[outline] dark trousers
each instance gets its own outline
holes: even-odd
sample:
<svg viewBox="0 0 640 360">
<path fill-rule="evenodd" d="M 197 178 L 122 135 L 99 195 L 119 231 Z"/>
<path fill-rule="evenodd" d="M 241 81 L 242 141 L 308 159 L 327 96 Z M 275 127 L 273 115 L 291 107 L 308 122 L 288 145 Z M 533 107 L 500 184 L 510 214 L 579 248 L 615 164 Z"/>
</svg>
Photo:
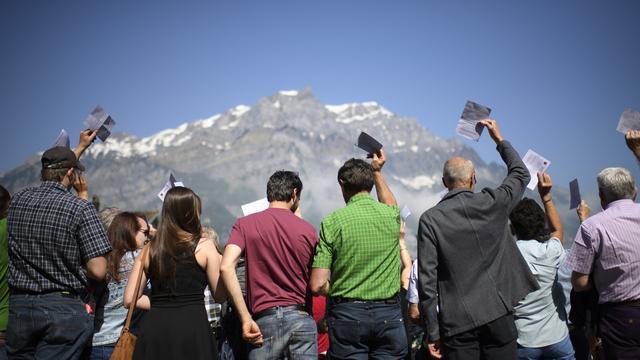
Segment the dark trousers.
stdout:
<svg viewBox="0 0 640 360">
<path fill-rule="evenodd" d="M 607 360 L 626 359 L 640 359 L 640 304 L 628 304 L 620 303 L 618 304 L 604 304 L 600 306 L 599 335 L 602 339 L 604 354 Z"/>
<path fill-rule="evenodd" d="M 483 359 L 498 360 L 505 359 L 512 360 L 517 358 L 517 331 L 512 313 L 508 314 L 491 322 L 468 331 L 448 337 L 443 339 L 444 354 L 447 360 L 464 360 Z"/>
<path fill-rule="evenodd" d="M 409 349 L 399 302 L 393 304 L 365 302 L 343 302 L 338 304 L 332 303 L 328 317 L 330 341 L 329 356 L 333 359 L 404 359 Z"/>
<path fill-rule="evenodd" d="M 64 295 L 59 293 L 40 295 L 18 295 L 12 294 L 10 298 L 9 319 L 6 335 L 6 343 L 7 353 L 10 359 L 78 359 L 93 335 L 94 316 L 87 313 L 83 301 L 77 297 Z"/>
</svg>

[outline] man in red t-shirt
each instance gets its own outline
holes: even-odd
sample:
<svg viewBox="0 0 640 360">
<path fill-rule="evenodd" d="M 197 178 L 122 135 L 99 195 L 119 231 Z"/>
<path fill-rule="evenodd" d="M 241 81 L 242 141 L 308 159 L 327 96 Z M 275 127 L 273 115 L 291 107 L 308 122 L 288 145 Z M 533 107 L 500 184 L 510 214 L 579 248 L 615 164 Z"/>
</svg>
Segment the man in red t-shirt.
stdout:
<svg viewBox="0 0 640 360">
<path fill-rule="evenodd" d="M 302 183 L 297 174 L 290 171 L 277 171 L 269 179 L 267 186 L 267 198 L 270 204 L 269 209 L 238 219 L 231 231 L 224 253 L 221 266 L 221 273 L 224 284 L 241 321 L 244 340 L 252 345 L 249 351 L 249 359 L 279 358 L 284 355 L 289 359 L 315 358 L 317 354 L 316 324 L 306 308 L 311 265 L 317 241 L 316 232 L 312 225 L 294 214 L 299 205 Z M 246 302 L 242 295 L 234 267 L 242 255 L 245 259 L 246 273 Z"/>
</svg>

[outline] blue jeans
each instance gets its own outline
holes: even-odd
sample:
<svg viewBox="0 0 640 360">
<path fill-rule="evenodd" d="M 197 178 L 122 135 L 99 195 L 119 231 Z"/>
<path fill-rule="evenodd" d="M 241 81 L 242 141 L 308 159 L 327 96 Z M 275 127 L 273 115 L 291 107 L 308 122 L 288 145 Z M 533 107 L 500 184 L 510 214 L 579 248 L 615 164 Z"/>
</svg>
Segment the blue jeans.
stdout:
<svg viewBox="0 0 640 360">
<path fill-rule="evenodd" d="M 518 359 L 521 360 L 550 359 L 559 360 L 573 360 L 575 359 L 573 346 L 572 346 L 569 335 L 557 343 L 543 347 L 537 348 L 529 348 L 518 345 Z"/>
<path fill-rule="evenodd" d="M 408 346 L 404 324 L 399 303 L 393 304 L 367 302 L 363 303 L 344 302 L 337 304 L 333 304 L 330 310 L 328 319 L 330 340 L 329 356 L 333 359 L 403 359 L 407 354 Z"/>
<path fill-rule="evenodd" d="M 6 346 L 8 356 L 12 359 L 72 359 L 78 359 L 92 337 L 94 316 L 87 313 L 83 301 L 77 297 L 64 295 L 59 293 L 40 295 L 10 295 L 9 319 L 6 335 Z"/>
<path fill-rule="evenodd" d="M 317 360 L 317 333 L 316 324 L 312 317 L 307 313 L 303 311 L 292 309 L 285 309 L 278 307 L 275 315 L 268 315 L 260 318 L 256 321 L 263 336 L 264 342 L 262 346 L 256 347 L 250 345 L 248 359 L 286 359 L 291 360 L 300 359 Z"/>
<path fill-rule="evenodd" d="M 115 346 L 115 344 L 111 345 L 104 345 L 92 346 L 91 351 L 89 358 L 89 360 L 109 360 L 114 350 Z"/>
</svg>

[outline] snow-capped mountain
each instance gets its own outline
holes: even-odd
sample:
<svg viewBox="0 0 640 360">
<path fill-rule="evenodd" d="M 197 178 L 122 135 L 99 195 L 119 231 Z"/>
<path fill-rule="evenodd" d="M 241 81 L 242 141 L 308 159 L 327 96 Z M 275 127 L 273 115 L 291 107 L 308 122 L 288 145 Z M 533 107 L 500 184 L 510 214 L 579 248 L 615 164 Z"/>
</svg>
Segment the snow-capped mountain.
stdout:
<svg viewBox="0 0 640 360">
<path fill-rule="evenodd" d="M 317 226 L 325 215 L 344 205 L 336 179 L 338 168 L 350 157 L 365 157 L 364 152 L 354 146 L 360 131 L 365 131 L 383 143 L 388 160 L 383 172 L 400 205 L 408 205 L 413 213 L 408 223 L 408 237 L 413 240 L 419 215 L 439 200 L 438 193 L 444 189 L 440 180 L 444 161 L 454 155 L 466 156 L 475 163 L 479 187 L 497 184 L 505 174 L 504 166 L 493 163 L 487 165 L 473 149 L 458 141 L 438 138 L 413 119 L 400 116 L 374 102 L 326 105 L 316 99 L 308 87 L 301 91 L 282 91 L 260 100 L 252 106 L 239 105 L 220 114 L 187 123 L 142 139 L 126 134 L 114 134 L 104 143 L 94 143 L 81 159 L 87 168 L 86 176 L 92 193 L 100 196 L 102 205 L 132 210 L 155 210 L 162 206 L 156 195 L 166 181 L 170 172 L 201 196 L 204 204 L 204 222 L 213 225 L 224 240 L 235 218 L 241 215 L 240 205 L 266 196 L 266 181 L 275 170 L 284 169 L 298 171 L 304 184 L 301 204 L 304 217 Z M 40 154 L 36 154 L 24 164 L 0 177 L 0 182 L 12 192 L 38 182 L 40 167 Z M 415 249 L 415 242 L 410 240 L 409 245 Z"/>
</svg>

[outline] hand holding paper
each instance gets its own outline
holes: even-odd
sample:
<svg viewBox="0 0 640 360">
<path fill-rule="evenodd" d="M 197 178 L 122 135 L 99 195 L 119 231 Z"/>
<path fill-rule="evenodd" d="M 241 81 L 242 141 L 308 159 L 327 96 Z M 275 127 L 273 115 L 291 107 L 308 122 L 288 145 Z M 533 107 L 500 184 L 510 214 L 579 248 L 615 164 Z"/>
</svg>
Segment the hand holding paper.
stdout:
<svg viewBox="0 0 640 360">
<path fill-rule="evenodd" d="M 589 217 L 590 213 L 590 208 L 586 202 L 587 201 L 581 200 L 580 204 L 577 208 L 576 211 L 578 216 L 581 223 L 583 222 Z"/>
<path fill-rule="evenodd" d="M 551 189 L 553 185 L 549 174 L 542 172 L 537 173 L 538 181 L 538 191 L 543 201 L 547 201 L 551 200 Z"/>
<path fill-rule="evenodd" d="M 640 161 L 640 130 L 631 130 L 625 133 L 625 139 L 626 143 L 629 148 L 634 154 L 639 161 Z"/>
<path fill-rule="evenodd" d="M 356 146 L 366 151 L 369 157 L 371 157 L 383 147 L 381 143 L 366 133 L 362 131 L 358 138 Z"/>
<path fill-rule="evenodd" d="M 633 110 L 629 108 L 625 108 L 621 116 L 616 130 L 624 134 L 632 130 L 640 130 L 640 112 Z"/>
<path fill-rule="evenodd" d="M 110 135 L 112 130 L 116 123 L 115 122 L 110 115 L 105 112 L 99 105 L 94 110 L 85 120 L 84 124 L 87 129 L 91 130 L 95 130 L 97 133 L 97 137 L 101 139 L 104 142 Z"/>
<path fill-rule="evenodd" d="M 488 129 L 490 135 L 494 142 L 499 145 L 504 139 L 503 138 L 500 131 L 496 120 L 486 119 L 488 120 L 480 120 L 482 121 L 478 122 Z"/>
<path fill-rule="evenodd" d="M 522 160 L 529 171 L 531 179 L 527 187 L 532 190 L 534 190 L 538 182 L 537 172 L 545 172 L 550 164 L 550 162 L 535 152 L 529 149 L 525 155 Z"/>
<path fill-rule="evenodd" d="M 373 155 L 372 166 L 374 171 L 381 171 L 381 170 L 384 165 L 386 161 L 386 159 L 384 153 L 382 149 L 377 150 L 379 151 L 373 153 Z"/>
<path fill-rule="evenodd" d="M 456 133 L 461 136 L 470 140 L 479 141 L 483 128 L 480 124 L 480 120 L 489 119 L 491 109 L 482 105 L 476 103 L 472 101 L 466 101 L 465 107 L 456 127 Z"/>
</svg>

